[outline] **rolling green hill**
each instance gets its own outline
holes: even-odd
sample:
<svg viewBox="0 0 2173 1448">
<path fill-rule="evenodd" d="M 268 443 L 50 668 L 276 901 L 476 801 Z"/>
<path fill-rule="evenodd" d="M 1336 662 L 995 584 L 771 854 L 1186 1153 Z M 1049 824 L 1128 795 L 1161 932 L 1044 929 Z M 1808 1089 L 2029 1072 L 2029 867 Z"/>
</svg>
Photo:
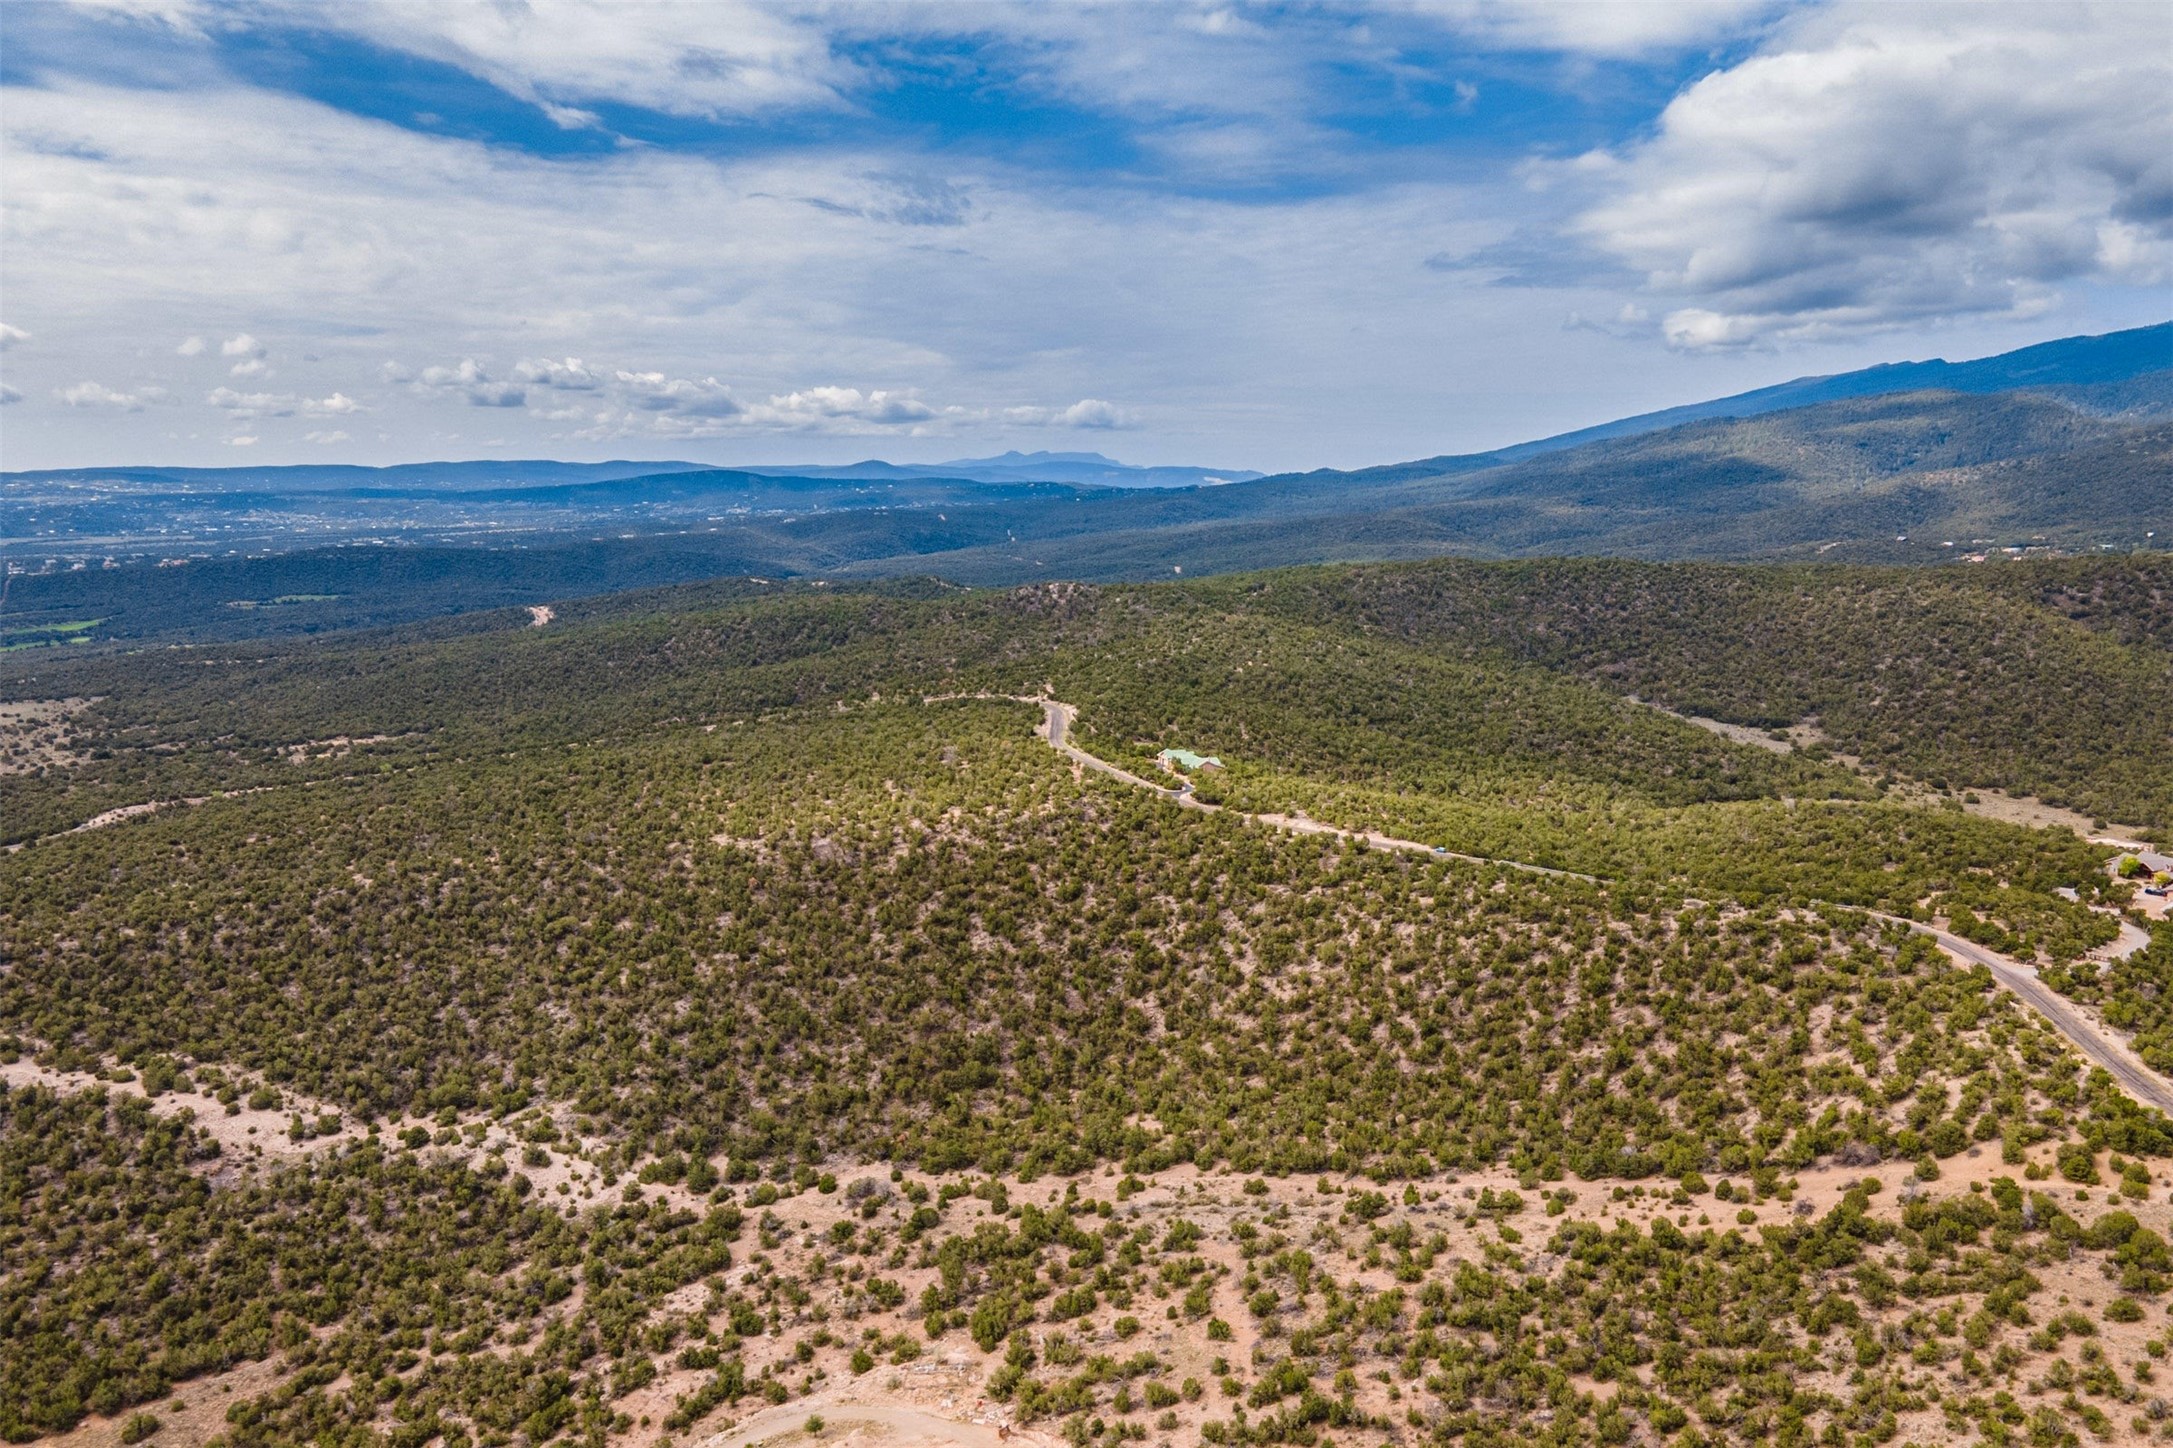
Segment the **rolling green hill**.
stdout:
<svg viewBox="0 0 2173 1448">
<path fill-rule="evenodd" d="M 2173 1293 L 2173 1132 L 2010 994 L 1901 922 L 1942 919 L 2135 1029 L 2148 1063 L 2172 1068 L 2159 975 L 2173 932 L 2101 972 L 2122 900 L 2105 846 L 1968 812 L 1970 787 L 2033 789 L 2130 824 L 2173 826 L 2165 562 L 2125 556 L 1966 569 L 1464 560 L 1289 570 L 1143 585 L 717 580 L 566 603 L 541 627 L 521 608 L 313 638 L 7 656 L 1 686 L 0 1064 L 0 1432 L 278 1444 L 650 1444 L 830 1432 L 829 1390 L 929 1415 L 969 1394 L 1024 1429 L 1091 1443 L 1736 1443 L 2151 1429 L 2145 1392 Z M 1186 807 L 1073 763 L 1033 733 L 1044 694 L 1077 705 L 1076 743 L 1143 776 L 1169 745 L 1221 755 Z M 1653 706 L 1818 731 L 1785 750 L 1724 736 Z M 1269 827 L 1240 810 L 1384 831 L 1418 850 Z"/>
</svg>

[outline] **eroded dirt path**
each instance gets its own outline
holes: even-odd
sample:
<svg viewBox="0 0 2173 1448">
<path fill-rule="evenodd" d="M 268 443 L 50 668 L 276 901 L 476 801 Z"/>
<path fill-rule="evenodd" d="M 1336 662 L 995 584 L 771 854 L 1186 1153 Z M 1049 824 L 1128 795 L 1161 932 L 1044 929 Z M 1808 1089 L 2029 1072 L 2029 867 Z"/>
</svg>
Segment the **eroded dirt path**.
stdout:
<svg viewBox="0 0 2173 1448">
<path fill-rule="evenodd" d="M 704 1438 L 700 1448 L 754 1448 L 790 1440 L 813 1441 L 805 1429 L 811 1417 L 819 1417 L 824 1425 L 818 1437 L 825 1443 L 881 1443 L 903 1448 L 945 1444 L 963 1445 L 967 1448 L 997 1448 L 1001 1444 L 1019 1444 L 1034 1448 L 1060 1441 L 1044 1433 L 1014 1427 L 983 1410 L 984 1419 L 957 1419 L 903 1407 L 853 1402 L 850 1396 L 839 1398 L 820 1394 L 759 1414 L 739 1425 Z"/>
</svg>

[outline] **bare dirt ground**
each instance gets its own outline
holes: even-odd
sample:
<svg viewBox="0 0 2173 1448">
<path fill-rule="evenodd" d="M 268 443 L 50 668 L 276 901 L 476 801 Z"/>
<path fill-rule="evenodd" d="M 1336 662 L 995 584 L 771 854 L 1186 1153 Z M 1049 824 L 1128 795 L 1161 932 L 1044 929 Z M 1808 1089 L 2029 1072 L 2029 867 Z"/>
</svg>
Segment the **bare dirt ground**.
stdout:
<svg viewBox="0 0 2173 1448">
<path fill-rule="evenodd" d="M 2095 822 L 2088 816 L 2026 796 L 2018 796 L 1994 789 L 1979 788 L 1972 792 L 1978 797 L 1973 801 L 1964 798 L 1963 806 L 1966 811 L 1987 818 L 2034 828 L 2064 828 L 2087 840 L 2097 832 Z"/>
<path fill-rule="evenodd" d="M 541 628 L 546 626 L 556 618 L 555 609 L 548 605 L 536 605 L 525 608 L 530 616 L 530 627 Z"/>
<path fill-rule="evenodd" d="M 1447 1238 L 1434 1275 L 1509 1252 L 1539 1271 L 1555 1228 L 1579 1220 L 1649 1229 L 1663 1215 L 1685 1229 L 1751 1232 L 1831 1208 L 1858 1181 L 1878 1180 L 1872 1214 L 1893 1221 L 1910 1198 L 1964 1195 L 1995 1177 L 2024 1175 L 1989 1146 L 1946 1161 L 1937 1182 L 1919 1183 L 1906 1162 L 1868 1168 L 1822 1163 L 1795 1175 L 1789 1200 L 1721 1203 L 1710 1192 L 1677 1202 L 1668 1183 L 1549 1182 L 1575 1199 L 1561 1217 L 1543 1215 L 1533 1193 L 1502 1171 L 1447 1174 L 1388 1189 L 1395 1206 L 1370 1226 L 1344 1211 L 1353 1193 L 1373 1188 L 1365 1178 L 1248 1178 L 1184 1165 L 1144 1178 L 1145 1187 L 1120 1202 L 1114 1168 L 1071 1179 L 1004 1180 L 1012 1204 L 1104 1199 L 1115 1222 L 1160 1236 L 1179 1219 L 1198 1225 L 1213 1287 L 1208 1318 L 1186 1318 L 1170 1294 L 1143 1293 L 1123 1307 L 1106 1300 L 1082 1317 L 1027 1329 L 1044 1360 L 1068 1343 L 1086 1355 L 1155 1352 L 1171 1388 L 1191 1378 L 1205 1391 L 1165 1409 L 1136 1408 L 1130 1417 L 1156 1444 L 1198 1444 L 1202 1424 L 1232 1416 L 1219 1367 L 1248 1382 L 1289 1352 L 1289 1335 L 1307 1309 L 1286 1303 L 1264 1320 L 1250 1312 L 1242 1279 L 1251 1265 L 1239 1235 L 1248 1229 L 1302 1246 L 1342 1292 L 1376 1296 L 1399 1286 L 1370 1235 L 1408 1221 L 1421 1235 Z M 815 1442 L 906 1448 L 945 1443 L 1046 1448 L 1060 1440 L 1055 1422 L 1024 1423 L 986 1390 L 1004 1350 L 985 1354 L 959 1329 L 928 1340 L 914 1299 L 939 1274 L 896 1253 L 884 1259 L 837 1243 L 834 1226 L 894 1228 L 910 1207 L 899 1195 L 881 1195 L 873 1217 L 854 1209 L 853 1183 L 864 1178 L 885 1194 L 936 1179 L 837 1161 L 837 1192 L 799 1191 L 765 1207 L 750 1207 L 733 1266 L 713 1280 L 724 1290 L 754 1292 L 762 1281 L 800 1283 L 809 1297 L 775 1332 L 743 1343 L 749 1376 L 777 1364 L 793 1396 L 774 1408 L 753 1397 L 719 1409 L 676 1434 L 662 1420 L 710 1374 L 675 1366 L 613 1405 L 635 1422 L 616 1442 L 647 1448 L 669 1441 L 708 1448 Z M 2117 1289 L 2089 1257 L 2033 1265 L 2043 1285 L 2029 1303 L 2037 1320 L 2075 1308 L 2099 1324 L 2094 1338 L 2067 1341 L 2058 1352 L 2077 1371 L 2085 1341 L 2104 1353 L 2124 1380 L 2134 1378 L 2163 1314 L 2130 1325 L 2101 1319 Z M 274 1360 L 183 1383 L 164 1407 L 158 1443 L 197 1444 L 222 1431 L 227 1403 L 273 1388 L 283 1375 Z M 1401 1381 L 1383 1359 L 1361 1363 L 1356 1404 L 1396 1426 L 1335 1430 L 1335 1443 L 1378 1448 L 1413 1440 L 1404 1415 L 1428 1402 L 1421 1384 Z M 2061 1399 L 2042 1385 L 2054 1356 L 2036 1353 L 2001 1383 L 2029 1407 Z M 2085 1224 L 2115 1205 L 2106 1192 L 2053 1181 L 2038 1184 Z M 1853 1362 L 1847 1333 L 1828 1341 L 1832 1367 L 1802 1375 L 1805 1388 L 1845 1394 Z M 1939 1409 L 1904 1414 L 1899 1439 L 1927 1445 L 1973 1441 L 1950 1433 Z M 2118 1203 L 2160 1234 L 2173 1233 L 2173 1213 L 2161 1178 L 2146 1201 Z M 946 1208 L 941 1235 L 1000 1219 L 984 1199 L 963 1196 Z M 725 1328 L 724 1313 L 710 1310 L 707 1283 L 676 1293 L 663 1310 Z M 896 1311 L 873 1310 L 855 1286 L 874 1274 L 896 1281 L 905 1299 Z M 56 1442 L 103 1448 L 117 1441 L 120 1419 L 92 1419 Z M 1950 1361 L 1924 1365 L 1921 1382 L 1959 1395 L 1978 1391 Z M 1471 1209 L 1480 1192 L 1521 1192 L 1525 1209 L 1498 1220 Z M 877 1366 L 856 1374 L 848 1358 L 863 1343 L 873 1345 Z M 1882 1317 L 1898 1320 L 1921 1306 L 1904 1299 Z M 2050 1146 L 2032 1149 L 2031 1162 L 2049 1167 Z M 1216 1320 L 1230 1328 L 1224 1341 L 1208 1336 Z M 2114 1415 L 2124 1436 L 2132 1409 Z M 1611 1385 L 1583 1383 L 1604 1397 Z"/>
<path fill-rule="evenodd" d="M 1973 815 L 2032 828 L 2066 829 L 2083 838 L 2102 843 L 2119 843 L 2111 839 L 2097 840 L 2102 831 L 2091 817 L 2029 796 L 2015 795 L 1995 788 L 1976 787 L 1960 796 L 1962 808 Z M 1681 713 L 1641 700 L 1632 700 L 1742 745 L 1782 754 L 1830 741 L 1816 723 L 1800 722 L 1781 732 L 1785 737 L 1776 738 L 1771 731 Z M 1889 797 L 1905 803 L 1936 804 L 1946 797 L 1919 782 L 1906 781 Z M 1868 773 L 1859 757 L 1834 751 L 1830 758 L 1857 773 Z"/>
<path fill-rule="evenodd" d="M 772 1409 L 701 1440 L 702 1448 L 764 1448 L 768 1445 L 800 1442 L 842 1445 L 883 1445 L 887 1448 L 921 1448 L 925 1445 L 957 1444 L 972 1448 L 993 1448 L 1006 1442 L 1037 1447 L 1062 1441 L 1052 1435 L 1028 1429 L 1014 1429 L 999 1416 L 981 1408 L 978 1416 L 951 1417 L 864 1399 L 869 1396 L 855 1388 L 819 1393 L 792 1405 Z M 974 1414 L 975 1409 L 953 1408 L 954 1412 Z"/>
<path fill-rule="evenodd" d="M 297 1156 L 361 1136 L 361 1129 L 345 1120 L 337 1131 L 298 1141 L 290 1136 L 291 1118 L 298 1113 L 312 1121 L 341 1116 L 336 1109 L 290 1092 L 281 1092 L 278 1107 L 252 1109 L 243 1102 L 234 1114 L 210 1092 L 193 1089 L 167 1091 L 149 1099 L 152 1110 L 163 1115 L 193 1114 L 195 1123 L 220 1143 L 221 1159 L 210 1169 L 225 1178 L 251 1164 Z M 113 1095 L 147 1097 L 141 1078 L 118 1082 L 82 1071 L 57 1071 L 24 1057 L 0 1066 L 0 1083 L 13 1090 L 39 1084 L 69 1094 L 101 1087 Z"/>
<path fill-rule="evenodd" d="M 324 739 L 305 741 L 283 747 L 283 751 L 291 764 L 300 765 L 350 756 L 355 748 L 390 742 L 413 735 L 374 734 L 366 736 L 336 736 Z"/>
<path fill-rule="evenodd" d="M 1819 729 L 1809 724 L 1798 724 L 1785 731 L 1786 737 L 1776 739 L 1770 731 L 1699 716 L 1682 714 L 1660 705 L 1633 699 L 1649 708 L 1694 725 L 1736 743 L 1776 753 L 1785 754 L 1796 748 L 1824 742 L 1826 738 Z"/>
<path fill-rule="evenodd" d="M 66 768 L 81 762 L 83 757 L 75 747 L 77 732 L 73 718 L 95 701 L 82 698 L 0 702 L 0 775 L 28 773 L 47 767 Z"/>
<path fill-rule="evenodd" d="M 271 1391 L 287 1375 L 279 1358 L 269 1358 L 178 1385 L 167 1400 L 111 1417 L 90 1417 L 71 1431 L 38 1441 L 66 1445 L 70 1448 L 119 1448 L 122 1426 L 138 1412 L 148 1412 L 162 1423 L 159 1432 L 150 1441 L 160 1445 L 197 1445 L 227 1432 L 226 1414 L 229 1404 Z"/>
</svg>

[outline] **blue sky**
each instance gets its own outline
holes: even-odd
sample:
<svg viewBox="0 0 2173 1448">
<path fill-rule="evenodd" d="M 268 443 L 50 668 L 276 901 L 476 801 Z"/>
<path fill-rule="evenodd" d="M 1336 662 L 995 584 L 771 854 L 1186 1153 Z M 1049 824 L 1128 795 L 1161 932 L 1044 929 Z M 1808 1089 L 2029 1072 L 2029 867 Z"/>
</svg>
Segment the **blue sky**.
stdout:
<svg viewBox="0 0 2173 1448">
<path fill-rule="evenodd" d="M 1485 447 L 1794 376 L 1907 357 L 1966 356 L 2173 315 L 2173 20 L 2163 5 L 1827 3 L 1548 4 L 1517 0 L 1420 0 L 1394 5 L 785 5 L 357 0 L 347 4 L 15 0 L 0 53 L 0 303 L 5 466 L 637 456 L 738 462 L 949 457 L 1013 447 L 1094 448 L 1130 459 L 1272 469 L 1365 463 Z"/>
</svg>

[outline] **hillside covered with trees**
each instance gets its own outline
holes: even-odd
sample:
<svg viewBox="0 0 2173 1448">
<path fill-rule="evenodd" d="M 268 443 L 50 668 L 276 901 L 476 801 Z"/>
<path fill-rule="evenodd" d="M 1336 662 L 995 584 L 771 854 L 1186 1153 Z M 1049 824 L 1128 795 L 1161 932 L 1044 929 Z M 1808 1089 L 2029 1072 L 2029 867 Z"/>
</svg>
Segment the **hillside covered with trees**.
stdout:
<svg viewBox="0 0 2173 1448">
<path fill-rule="evenodd" d="M 2165 569 L 2126 557 L 1963 571 L 1551 562 L 1322 568 L 1133 587 L 717 582 L 364 634 L 71 658 L 50 649 L 9 656 L 0 902 L 0 1433 L 232 1443 L 699 1443 L 727 1429 L 820 1436 L 840 1392 L 952 1420 L 972 1401 L 1019 1433 L 1099 1443 L 2085 1442 L 2167 1432 L 2156 1374 L 2173 1339 L 2173 1131 L 1993 979 L 1908 927 L 1936 919 L 2012 955 L 2162 1060 L 2162 967 L 2173 933 L 2102 967 L 2130 894 L 2103 845 L 1974 813 L 1970 792 L 2005 788 L 2145 830 L 2173 826 Z M 1167 746 L 1220 755 L 1189 807 L 1073 764 L 1036 734 L 1042 696 L 1077 706 L 1074 744 L 1145 777 Z M 1240 811 L 1376 829 L 1475 860 L 1267 827 Z"/>
</svg>

